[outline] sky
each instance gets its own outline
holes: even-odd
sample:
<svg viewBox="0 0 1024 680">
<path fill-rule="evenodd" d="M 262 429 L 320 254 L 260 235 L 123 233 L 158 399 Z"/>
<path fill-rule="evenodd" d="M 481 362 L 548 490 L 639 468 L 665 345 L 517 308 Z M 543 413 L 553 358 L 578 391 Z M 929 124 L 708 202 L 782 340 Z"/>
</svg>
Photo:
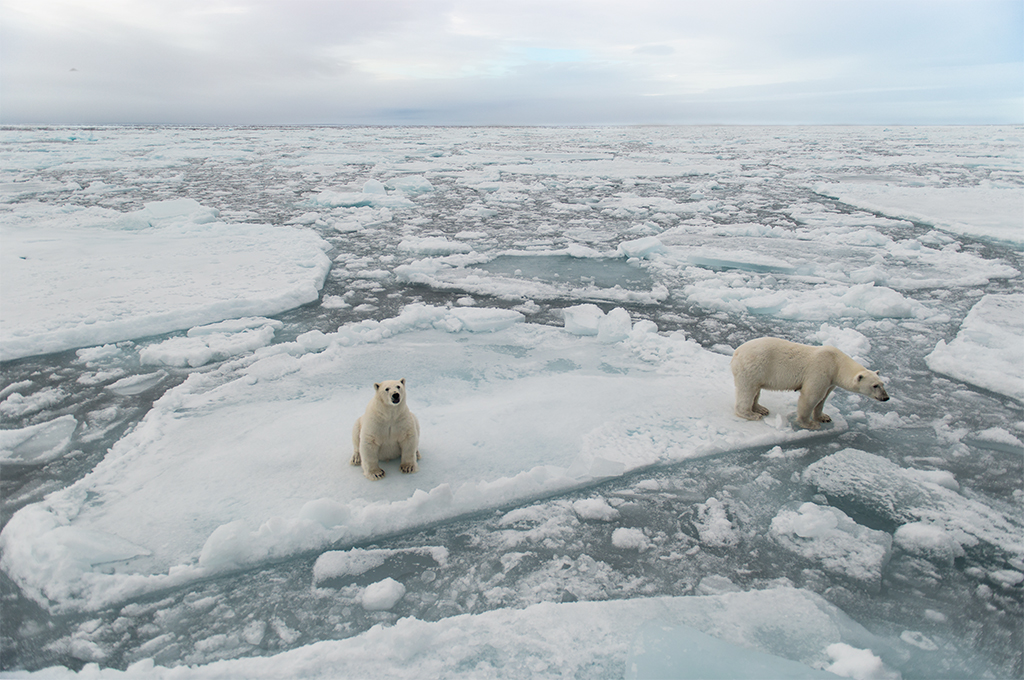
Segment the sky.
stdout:
<svg viewBox="0 0 1024 680">
<path fill-rule="evenodd" d="M 188 124 L 197 125 L 350 124 L 469 125 L 797 124 L 1024 124 L 1024 1 L 1013 0 L 0 0 L 0 124 Z"/>
</svg>

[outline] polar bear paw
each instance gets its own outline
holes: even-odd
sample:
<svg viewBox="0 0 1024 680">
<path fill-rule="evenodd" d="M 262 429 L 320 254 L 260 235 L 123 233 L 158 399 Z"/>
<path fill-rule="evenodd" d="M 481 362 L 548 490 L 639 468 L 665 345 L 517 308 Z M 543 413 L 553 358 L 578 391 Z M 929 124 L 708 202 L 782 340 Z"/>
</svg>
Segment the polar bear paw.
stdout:
<svg viewBox="0 0 1024 680">
<path fill-rule="evenodd" d="M 418 468 L 415 462 L 411 463 L 401 463 L 400 468 L 401 472 L 406 473 L 410 473 L 417 472 Z"/>
<path fill-rule="evenodd" d="M 371 481 L 375 481 L 381 479 L 385 476 L 385 472 L 378 467 L 376 470 L 364 471 L 364 476 Z"/>
<path fill-rule="evenodd" d="M 357 450 L 353 455 L 350 460 L 350 464 L 354 466 L 361 465 L 361 459 L 360 455 Z"/>
</svg>

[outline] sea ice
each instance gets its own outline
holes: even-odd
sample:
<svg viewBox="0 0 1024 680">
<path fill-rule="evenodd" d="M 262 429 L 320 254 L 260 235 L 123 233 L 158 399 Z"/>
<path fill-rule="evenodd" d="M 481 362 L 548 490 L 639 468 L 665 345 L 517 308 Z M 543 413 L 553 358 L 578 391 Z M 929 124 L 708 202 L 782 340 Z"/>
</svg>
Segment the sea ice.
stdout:
<svg viewBox="0 0 1024 680">
<path fill-rule="evenodd" d="M 883 569 L 888 561 L 893 539 L 888 533 L 874 530 L 856 523 L 839 509 L 810 503 L 792 503 L 783 507 L 772 521 L 770 533 L 773 539 L 784 548 L 811 561 L 821 568 L 865 584 L 876 592 L 880 587 Z"/>
<path fill-rule="evenodd" d="M 920 221 L 951 232 L 989 240 L 1005 242 L 1020 247 L 1024 246 L 1024 232 L 1021 228 L 1021 216 L 1024 212 L 1024 197 L 1017 185 L 998 185 L 988 182 L 972 187 L 945 187 L 909 186 L 892 183 L 850 182 L 816 184 L 815 189 L 818 193 L 836 198 L 845 203 L 891 216 Z"/>
<path fill-rule="evenodd" d="M 986 295 L 977 302 L 965 318 L 955 339 L 947 343 L 941 339 L 926 359 L 929 368 L 934 371 L 1024 402 L 1024 341 L 1024 294 L 1007 295 Z"/>
<path fill-rule="evenodd" d="M 276 314 L 317 299 L 331 262 L 323 252 L 329 246 L 310 230 L 249 224 L 228 224 L 214 220 L 217 213 L 189 199 L 147 203 L 145 209 L 124 215 L 115 211 L 49 208 L 4 221 L 0 254 L 0 360 L 10 359 L 166 333 L 206 323 L 250 315 Z"/>
<path fill-rule="evenodd" d="M 525 324 L 517 311 L 478 307 L 446 309 L 410 304 L 397 318 L 348 325 L 314 343 L 278 343 L 189 378 L 159 399 L 148 414 L 84 479 L 15 514 L 0 534 L 1 566 L 37 601 L 54 609 L 99 607 L 147 591 L 334 543 L 354 542 L 534 496 L 572 488 L 647 465 L 821 435 L 735 418 L 727 357 L 704 350 L 681 334 L 659 335 L 650 322 L 637 323 L 626 339 L 611 344 L 551 327 Z M 420 420 L 422 460 L 418 474 L 404 475 L 386 465 L 387 478 L 371 484 L 349 465 L 351 424 L 364 409 L 375 381 L 407 377 L 410 407 Z M 104 532 L 142 548 L 135 558 L 92 571 L 89 544 L 73 539 L 80 532 Z M 790 395 L 765 395 L 774 410 L 795 408 Z M 686 375 L 689 390 L 677 390 L 678 375 Z M 832 433 L 846 426 L 837 413 Z"/>
<path fill-rule="evenodd" d="M 0 461 L 16 463 L 42 463 L 60 456 L 65 452 L 78 425 L 76 418 L 72 415 L 65 415 L 50 421 L 18 429 L 0 429 Z"/>
<path fill-rule="evenodd" d="M 927 471 L 903 468 L 879 456 L 849 448 L 826 457 L 810 465 L 803 473 L 803 480 L 814 485 L 837 505 L 848 508 L 861 515 L 899 527 L 907 524 L 925 522 L 949 535 L 960 547 L 971 548 L 982 542 L 997 547 L 1018 558 L 1024 557 L 1024 543 L 1020 519 L 1003 513 L 985 504 L 963 496 L 949 487 L 954 483 L 944 471 Z M 914 527 L 900 537 L 904 545 L 921 544 L 922 530 Z M 935 540 L 934 528 L 927 533 Z M 940 551 L 939 558 L 946 559 L 946 553 Z"/>
<path fill-rule="evenodd" d="M 406 592 L 404 585 L 392 578 L 388 577 L 381 581 L 366 586 L 361 596 L 360 601 L 365 610 L 372 611 L 385 611 L 393 608 Z"/>
<path fill-rule="evenodd" d="M 499 609 L 480 614 L 454 616 L 430 622 L 407 617 L 389 626 L 379 625 L 348 639 L 323 641 L 271 656 L 216 661 L 202 666 L 165 668 L 146 658 L 121 671 L 88 664 L 82 671 L 89 678 L 204 679 L 230 677 L 263 678 L 336 676 L 340 667 L 350 677 L 427 678 L 646 677 L 639 672 L 668 670 L 676 678 L 749 677 L 759 669 L 785 673 L 784 677 L 829 678 L 829 674 L 815 671 L 832 663 L 847 675 L 868 668 L 885 668 L 883 659 L 898 653 L 821 597 L 803 589 L 777 588 L 709 596 L 663 597 L 568 603 L 541 603 L 521 609 Z M 79 678 L 70 668 L 54 667 L 32 675 L 15 671 L 8 677 Z M 705 649 L 725 652 L 724 657 L 711 658 L 695 656 Z M 673 645 L 682 640 L 698 645 L 687 653 Z M 389 584 L 380 589 L 392 597 L 398 590 Z M 702 670 L 700 675 L 687 675 L 687 669 Z"/>
</svg>

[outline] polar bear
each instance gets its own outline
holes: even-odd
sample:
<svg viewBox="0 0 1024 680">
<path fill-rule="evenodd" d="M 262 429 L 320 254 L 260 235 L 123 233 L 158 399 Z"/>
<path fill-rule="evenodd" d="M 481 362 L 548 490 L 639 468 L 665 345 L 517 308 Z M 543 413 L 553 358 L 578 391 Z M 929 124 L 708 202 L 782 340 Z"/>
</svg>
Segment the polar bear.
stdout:
<svg viewBox="0 0 1024 680">
<path fill-rule="evenodd" d="M 832 418 L 822 413 L 825 400 L 836 386 L 871 397 L 880 401 L 887 401 L 889 397 L 877 372 L 870 371 L 836 348 L 829 346 L 808 346 L 773 337 L 763 337 L 746 342 L 736 349 L 731 360 L 731 368 L 734 378 L 736 397 L 735 411 L 738 416 L 750 420 L 759 420 L 770 412 L 758 403 L 761 389 L 781 391 L 800 391 L 797 409 L 797 422 L 801 427 L 813 430 L 819 429 L 822 422 L 830 422 Z"/>
<path fill-rule="evenodd" d="M 408 408 L 405 379 L 374 383 L 375 393 L 362 416 L 357 419 L 353 428 L 353 443 L 354 453 L 350 461 L 351 465 L 361 465 L 365 477 L 371 480 L 381 479 L 385 474 L 378 462 L 401 457 L 400 470 L 405 473 L 418 472 L 417 460 L 421 457 L 418 450 L 419 424 L 417 419 Z"/>
</svg>

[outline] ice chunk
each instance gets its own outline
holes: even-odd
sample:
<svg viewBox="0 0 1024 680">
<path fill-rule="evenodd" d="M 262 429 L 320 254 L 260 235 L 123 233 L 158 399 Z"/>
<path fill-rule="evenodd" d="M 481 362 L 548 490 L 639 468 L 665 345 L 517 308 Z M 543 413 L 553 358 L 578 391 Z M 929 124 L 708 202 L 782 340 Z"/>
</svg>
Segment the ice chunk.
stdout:
<svg viewBox="0 0 1024 680">
<path fill-rule="evenodd" d="M 184 223 L 205 224 L 215 221 L 219 214 L 218 210 L 202 206 L 197 200 L 186 198 L 144 203 L 144 208 L 138 215 L 152 226 L 161 226 L 171 223 Z"/>
<path fill-rule="evenodd" d="M 632 329 L 632 322 L 629 314 L 625 309 L 617 307 L 611 310 L 598 321 L 597 338 L 599 342 L 608 343 L 616 342 L 624 340 L 629 336 Z"/>
<path fill-rule="evenodd" d="M 455 241 L 450 241 L 444 237 L 409 237 L 402 240 L 398 246 L 399 250 L 422 255 L 446 255 L 454 253 L 469 253 L 473 249 L 467 244 Z"/>
<path fill-rule="evenodd" d="M 964 552 L 960 545 L 941 527 L 923 522 L 912 522 L 901 526 L 897 529 L 893 536 L 894 542 L 898 547 L 908 553 L 928 559 L 939 564 L 952 565 L 956 557 L 962 556 Z"/>
<path fill-rule="evenodd" d="M 770 536 L 782 547 L 813 562 L 825 570 L 864 583 L 876 591 L 880 587 L 882 572 L 890 556 L 892 537 L 885 532 L 873 530 L 858 524 L 837 508 L 817 505 L 813 503 L 793 503 L 784 507 L 771 522 Z"/>
<path fill-rule="evenodd" d="M 584 304 L 569 307 L 561 310 L 567 332 L 577 335 L 597 335 L 599 323 L 604 317 L 604 312 L 595 304 Z"/>
<path fill-rule="evenodd" d="M 42 463 L 59 457 L 67 448 L 78 425 L 76 418 L 71 415 L 65 415 L 51 421 L 19 429 L 0 430 L 0 460 L 16 463 Z"/>
<path fill-rule="evenodd" d="M 630 680 L 760 680 L 780 678 L 797 680 L 834 679 L 839 676 L 795 661 L 726 642 L 706 634 L 690 626 L 673 626 L 651 623 L 645 625 L 637 632 L 626 663 L 625 679 Z"/>
<path fill-rule="evenodd" d="M 390 179 L 385 183 L 386 187 L 398 190 L 408 195 L 416 195 L 433 192 L 435 187 L 424 176 L 405 176 Z"/>
<path fill-rule="evenodd" d="M 255 350 L 272 343 L 276 328 L 281 328 L 282 323 L 263 319 L 263 324 L 255 328 L 244 324 L 223 326 L 218 325 L 190 329 L 186 337 L 173 338 L 144 348 L 139 353 L 140 362 L 145 365 L 184 366 L 197 367 L 215 361 L 219 361 Z M 217 327 L 225 329 L 225 332 L 217 332 Z"/>
<path fill-rule="evenodd" d="M 632 324 L 629 313 L 625 309 L 617 308 L 610 311 L 607 315 L 596 305 L 590 303 L 561 309 L 566 331 L 571 333 L 585 336 L 596 335 L 599 342 L 606 343 L 617 342 L 628 338 L 632 330 Z"/>
<path fill-rule="evenodd" d="M 804 482 L 813 484 L 837 505 L 846 508 L 852 513 L 896 526 L 924 521 L 944 531 L 961 546 L 972 547 L 980 541 L 1000 548 L 1014 555 L 1024 555 L 1024 541 L 1020 519 L 1002 513 L 977 500 L 966 498 L 919 470 L 903 468 L 881 457 L 854 449 L 845 449 L 811 464 L 803 474 Z M 938 481 L 947 481 L 944 475 Z"/>
<path fill-rule="evenodd" d="M 856 680 L 900 680 L 901 674 L 888 668 L 883 661 L 869 650 L 856 648 L 844 643 L 835 643 L 828 646 L 827 651 L 833 662 L 826 668 L 830 672 L 839 676 L 852 678 Z"/>
<path fill-rule="evenodd" d="M 702 544 L 718 548 L 737 545 L 740 538 L 733 523 L 729 518 L 724 504 L 716 498 L 712 497 L 705 502 L 696 506 L 697 515 L 694 524 L 697 529 Z"/>
<path fill-rule="evenodd" d="M 619 244 L 617 251 L 618 255 L 631 258 L 649 259 L 651 256 L 665 251 L 665 247 L 661 240 L 655 236 L 649 236 L 638 239 L 624 242 Z"/>
<path fill-rule="evenodd" d="M 159 370 L 154 372 L 138 375 L 130 376 L 117 380 L 106 387 L 108 389 L 117 394 L 124 396 L 129 396 L 143 393 L 157 386 L 167 378 L 167 371 Z"/>
<path fill-rule="evenodd" d="M 519 312 L 512 310 L 481 307 L 479 308 L 460 308 L 452 309 L 448 316 L 447 323 L 435 324 L 435 327 L 442 327 L 454 333 L 463 330 L 471 332 L 495 332 L 509 327 L 525 320 L 525 316 Z"/>
<path fill-rule="evenodd" d="M 980 447 L 1016 453 L 1024 453 L 1024 443 L 1018 438 L 1003 428 L 995 427 L 971 434 L 964 438 L 965 443 L 970 443 Z"/>
<path fill-rule="evenodd" d="M 580 518 L 603 521 L 612 521 L 621 515 L 618 510 L 610 506 L 606 500 L 602 498 L 594 498 L 578 500 L 573 503 L 573 509 Z"/>
<path fill-rule="evenodd" d="M 926 357 L 927 366 L 934 371 L 1024 402 L 1024 341 L 1024 294 L 987 295 L 977 302 L 965 318 L 955 339 L 948 343 L 940 339 L 933 352 Z"/>
<path fill-rule="evenodd" d="M 359 576 L 379 567 L 397 556 L 420 556 L 428 558 L 437 566 L 444 566 L 447 562 L 448 550 L 442 547 L 428 547 L 399 550 L 371 549 L 353 549 L 345 551 L 331 551 L 323 553 L 316 561 L 313 571 L 314 583 L 318 584 L 329 579 L 335 579 L 350 576 Z"/>
<path fill-rule="evenodd" d="M 369 611 L 386 611 L 392 609 L 405 594 L 406 590 L 405 586 L 392 578 L 388 577 L 381 581 L 370 585 L 365 588 L 360 598 L 363 608 Z"/>
<path fill-rule="evenodd" d="M 637 550 L 642 551 L 649 547 L 650 541 L 640 528 L 620 527 L 614 530 L 611 537 L 612 545 L 619 549 L 628 550 Z"/>
</svg>

